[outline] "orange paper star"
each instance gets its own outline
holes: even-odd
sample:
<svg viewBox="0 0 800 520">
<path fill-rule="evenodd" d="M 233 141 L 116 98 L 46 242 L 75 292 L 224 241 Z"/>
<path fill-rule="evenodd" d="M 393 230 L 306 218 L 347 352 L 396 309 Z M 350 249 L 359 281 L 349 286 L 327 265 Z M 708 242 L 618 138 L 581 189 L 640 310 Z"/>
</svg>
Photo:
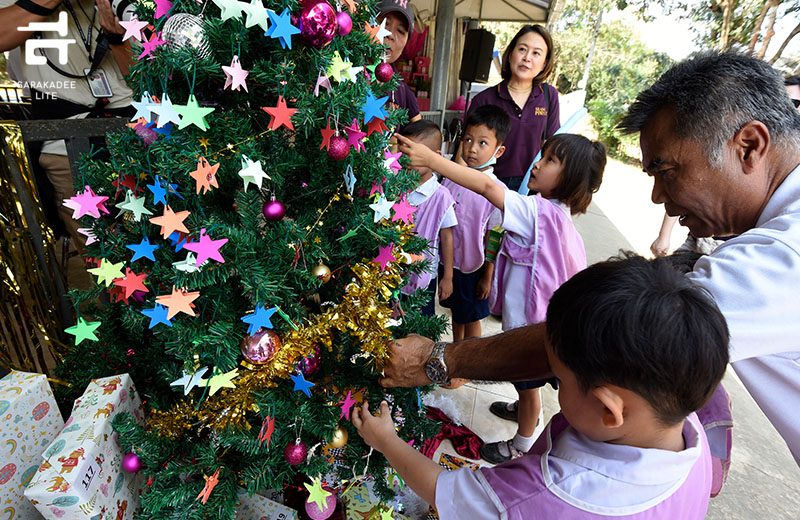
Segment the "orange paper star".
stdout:
<svg viewBox="0 0 800 520">
<path fill-rule="evenodd" d="M 195 316 L 193 301 L 200 295 L 200 291 L 187 293 L 177 289 L 173 286 L 172 294 L 168 295 L 164 295 L 156 297 L 156 302 L 168 308 L 168 312 L 167 319 L 171 319 L 181 311 L 191 316 Z"/>
<path fill-rule="evenodd" d="M 291 118 L 292 115 L 297 112 L 297 109 L 292 109 L 288 108 L 284 99 L 283 96 L 279 96 L 278 102 L 276 107 L 262 107 L 263 110 L 272 116 L 269 126 L 270 130 L 276 130 L 281 126 L 285 126 L 291 130 L 295 130 Z"/>
<path fill-rule="evenodd" d="M 161 226 L 161 233 L 164 238 L 169 237 L 173 232 L 178 231 L 189 234 L 189 231 L 183 223 L 184 220 L 190 215 L 190 211 L 183 211 L 176 213 L 172 210 L 170 206 L 166 206 L 162 216 L 150 218 L 149 221 L 153 224 Z"/>
<path fill-rule="evenodd" d="M 355 13 L 357 8 L 357 6 L 355 0 L 343 0 L 344 2 L 347 6 L 350 13 Z"/>
<path fill-rule="evenodd" d="M 200 157 L 197 164 L 197 169 L 191 172 L 190 171 L 190 176 L 196 180 L 196 194 L 199 194 L 202 188 L 204 194 L 211 190 L 211 186 L 218 188 L 216 177 L 216 173 L 219 167 L 219 163 L 212 165 L 207 161 L 205 157 Z"/>
<path fill-rule="evenodd" d="M 377 43 L 381 43 L 382 44 L 383 42 L 379 40 L 377 35 L 379 30 L 380 30 L 380 26 L 370 26 L 369 23 L 365 23 L 365 33 L 371 36 L 373 40 Z"/>
<path fill-rule="evenodd" d="M 124 297 L 126 300 L 136 291 L 149 292 L 149 290 L 145 287 L 143 282 L 147 278 L 147 274 L 143 273 L 134 273 L 130 268 L 126 268 L 125 276 L 121 278 L 117 278 L 113 280 L 113 284 L 124 289 Z"/>
<path fill-rule="evenodd" d="M 219 481 L 219 469 L 217 469 L 214 474 L 210 477 L 204 476 L 206 482 L 201 492 L 195 500 L 201 500 L 201 503 L 205 505 L 209 498 L 212 491 Z"/>
</svg>

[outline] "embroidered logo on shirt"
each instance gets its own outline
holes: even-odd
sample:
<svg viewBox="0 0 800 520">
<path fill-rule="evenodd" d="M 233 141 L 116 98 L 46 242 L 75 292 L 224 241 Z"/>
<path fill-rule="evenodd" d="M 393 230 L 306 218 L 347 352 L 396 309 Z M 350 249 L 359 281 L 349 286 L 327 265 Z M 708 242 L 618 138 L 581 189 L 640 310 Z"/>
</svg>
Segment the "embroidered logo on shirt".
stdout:
<svg viewBox="0 0 800 520">
<path fill-rule="evenodd" d="M 535 107 L 535 116 L 547 116 L 547 108 L 545 107 Z"/>
</svg>

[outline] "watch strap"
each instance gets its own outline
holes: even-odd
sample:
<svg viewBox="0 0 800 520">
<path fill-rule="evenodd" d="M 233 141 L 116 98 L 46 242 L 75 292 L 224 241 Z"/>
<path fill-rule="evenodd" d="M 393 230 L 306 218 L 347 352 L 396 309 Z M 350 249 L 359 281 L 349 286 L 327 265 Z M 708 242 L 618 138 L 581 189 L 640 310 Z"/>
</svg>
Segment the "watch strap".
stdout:
<svg viewBox="0 0 800 520">
<path fill-rule="evenodd" d="M 16 0 L 15 5 L 33 14 L 40 16 L 48 16 L 52 14 L 57 11 L 58 7 L 52 8 L 48 8 L 36 3 L 31 0 Z"/>
</svg>

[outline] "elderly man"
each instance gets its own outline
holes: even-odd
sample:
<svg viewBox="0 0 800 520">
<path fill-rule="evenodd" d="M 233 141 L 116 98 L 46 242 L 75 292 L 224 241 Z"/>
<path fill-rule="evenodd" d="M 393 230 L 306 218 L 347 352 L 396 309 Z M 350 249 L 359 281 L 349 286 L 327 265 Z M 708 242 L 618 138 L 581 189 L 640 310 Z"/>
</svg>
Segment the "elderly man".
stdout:
<svg viewBox="0 0 800 520">
<path fill-rule="evenodd" d="M 731 335 L 731 362 L 740 379 L 789 446 L 796 460 L 800 463 L 800 415 L 795 411 L 800 404 L 800 306 L 797 302 L 800 275 L 800 117 L 786 93 L 782 77 L 765 62 L 732 53 L 707 53 L 675 65 L 648 89 L 639 94 L 620 126 L 624 131 L 639 132 L 644 171 L 654 179 L 652 197 L 696 236 L 738 235 L 698 261 L 688 276 L 709 291 L 727 319 Z M 392 360 L 381 382 L 386 386 L 410 386 L 443 382 L 452 377 L 514 381 L 542 378 L 550 375 L 544 349 L 544 324 L 537 324 L 492 337 L 440 345 L 416 335 L 395 341 Z"/>
</svg>

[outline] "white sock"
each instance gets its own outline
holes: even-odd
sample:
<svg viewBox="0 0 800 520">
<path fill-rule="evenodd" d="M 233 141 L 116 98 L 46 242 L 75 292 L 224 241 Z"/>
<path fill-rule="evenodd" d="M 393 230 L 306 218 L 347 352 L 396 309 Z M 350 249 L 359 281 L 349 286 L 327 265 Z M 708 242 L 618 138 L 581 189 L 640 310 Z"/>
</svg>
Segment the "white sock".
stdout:
<svg viewBox="0 0 800 520">
<path fill-rule="evenodd" d="M 535 439 L 534 435 L 528 436 L 530 437 L 522 436 L 518 431 L 512 440 L 512 443 L 516 449 L 523 453 L 525 453 L 529 451 L 534 443 Z"/>
</svg>

